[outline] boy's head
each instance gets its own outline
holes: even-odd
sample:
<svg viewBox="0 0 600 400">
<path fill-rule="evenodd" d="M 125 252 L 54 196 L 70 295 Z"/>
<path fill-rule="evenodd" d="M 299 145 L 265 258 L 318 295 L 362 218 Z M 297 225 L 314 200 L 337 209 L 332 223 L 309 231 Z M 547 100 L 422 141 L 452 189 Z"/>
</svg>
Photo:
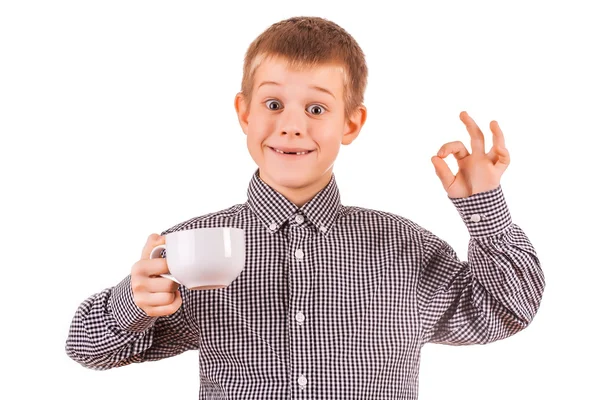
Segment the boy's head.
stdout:
<svg viewBox="0 0 600 400">
<path fill-rule="evenodd" d="M 354 39 L 344 30 L 334 23 L 318 17 L 295 17 L 274 24 L 253 41 L 246 52 L 241 92 L 236 95 L 235 106 L 241 126 L 247 136 L 248 148 L 252 157 L 259 167 L 261 178 L 298 205 L 305 203 L 330 181 L 333 165 L 341 144 L 349 144 L 355 139 L 366 119 L 366 109 L 363 102 L 367 79 L 367 69 L 364 54 Z"/>
</svg>

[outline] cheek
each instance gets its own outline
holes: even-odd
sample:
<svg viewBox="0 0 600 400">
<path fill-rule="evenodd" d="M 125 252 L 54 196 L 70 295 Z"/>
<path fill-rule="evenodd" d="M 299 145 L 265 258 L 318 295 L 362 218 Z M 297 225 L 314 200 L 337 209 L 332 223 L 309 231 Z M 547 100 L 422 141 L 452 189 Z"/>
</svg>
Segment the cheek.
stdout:
<svg viewBox="0 0 600 400">
<path fill-rule="evenodd" d="M 337 121 L 330 121 L 332 122 L 322 126 L 315 131 L 320 135 L 319 142 L 321 143 L 326 147 L 328 152 L 337 152 L 341 144 L 343 134 L 344 124 Z"/>
<path fill-rule="evenodd" d="M 261 137 L 265 137 L 272 129 L 273 125 L 273 121 L 266 116 L 260 113 L 256 113 L 248 119 L 248 126 L 249 134 L 258 139 Z"/>
</svg>

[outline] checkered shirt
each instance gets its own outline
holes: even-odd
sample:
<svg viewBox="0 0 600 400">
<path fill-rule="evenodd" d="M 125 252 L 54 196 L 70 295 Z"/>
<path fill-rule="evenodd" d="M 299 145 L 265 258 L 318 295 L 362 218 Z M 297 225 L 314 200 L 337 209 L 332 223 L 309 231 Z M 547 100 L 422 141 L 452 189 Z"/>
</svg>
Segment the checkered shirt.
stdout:
<svg viewBox="0 0 600 400">
<path fill-rule="evenodd" d="M 189 350 L 198 350 L 200 384 L 199 399 L 417 399 L 420 351 L 427 342 L 455 345 L 484 344 L 511 336 L 528 326 L 539 307 L 545 283 L 536 252 L 523 231 L 511 219 L 501 187 L 452 201 L 470 233 L 468 262 L 459 260 L 450 245 L 410 220 L 391 213 L 342 205 L 334 177 L 312 200 L 299 208 L 263 182 L 256 171 L 250 182 L 247 201 L 221 211 L 194 218 L 167 229 L 162 235 L 181 230 L 209 227 L 234 227 L 246 230 L 246 261 L 243 271 L 227 288 L 194 292 L 180 286 L 183 303 L 178 311 L 167 317 L 148 317 L 133 301 L 129 276 L 112 288 L 105 289 L 84 301 L 75 313 L 66 343 L 67 355 L 88 368 L 105 369 L 174 356 Z"/>
</svg>

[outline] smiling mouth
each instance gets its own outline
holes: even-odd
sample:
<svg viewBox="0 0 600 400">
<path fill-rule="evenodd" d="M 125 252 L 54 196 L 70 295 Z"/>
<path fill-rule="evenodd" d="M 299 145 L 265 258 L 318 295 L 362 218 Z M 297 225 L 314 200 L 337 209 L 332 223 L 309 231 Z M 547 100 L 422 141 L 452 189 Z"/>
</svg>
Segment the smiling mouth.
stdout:
<svg viewBox="0 0 600 400">
<path fill-rule="evenodd" d="M 307 150 L 296 152 L 289 152 L 283 151 L 279 149 L 270 147 L 271 149 L 277 153 L 287 155 L 305 155 L 310 153 L 314 151 L 315 150 Z"/>
</svg>

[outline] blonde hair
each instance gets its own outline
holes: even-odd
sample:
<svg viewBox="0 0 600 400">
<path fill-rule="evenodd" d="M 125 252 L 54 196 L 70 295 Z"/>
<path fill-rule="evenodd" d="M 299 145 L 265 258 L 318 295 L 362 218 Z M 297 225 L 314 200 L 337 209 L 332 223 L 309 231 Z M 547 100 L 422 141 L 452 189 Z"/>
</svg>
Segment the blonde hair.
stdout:
<svg viewBox="0 0 600 400">
<path fill-rule="evenodd" d="M 272 24 L 250 44 L 245 56 L 241 91 L 248 104 L 251 103 L 255 71 L 266 58 L 280 56 L 285 59 L 292 68 L 302 69 L 331 64 L 338 64 L 344 72 L 344 95 L 345 113 L 347 118 L 363 103 L 367 80 L 368 71 L 363 51 L 351 35 L 335 23 L 319 17 L 294 17 Z"/>
</svg>

